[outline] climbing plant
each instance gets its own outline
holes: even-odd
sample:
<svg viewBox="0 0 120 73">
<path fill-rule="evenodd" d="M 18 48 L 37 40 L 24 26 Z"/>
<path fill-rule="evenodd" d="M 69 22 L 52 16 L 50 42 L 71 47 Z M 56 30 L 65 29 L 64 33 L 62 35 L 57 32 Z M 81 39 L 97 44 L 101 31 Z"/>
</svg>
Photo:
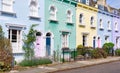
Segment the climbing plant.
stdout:
<svg viewBox="0 0 120 73">
<path fill-rule="evenodd" d="M 24 56 L 25 56 L 25 60 L 31 60 L 34 56 L 34 43 L 36 39 L 36 34 L 35 36 L 36 30 L 34 30 L 34 27 L 38 25 L 37 24 L 33 24 L 33 26 L 32 24 L 27 35 L 24 36 L 23 43 L 24 41 L 23 49 L 25 53 Z"/>
</svg>

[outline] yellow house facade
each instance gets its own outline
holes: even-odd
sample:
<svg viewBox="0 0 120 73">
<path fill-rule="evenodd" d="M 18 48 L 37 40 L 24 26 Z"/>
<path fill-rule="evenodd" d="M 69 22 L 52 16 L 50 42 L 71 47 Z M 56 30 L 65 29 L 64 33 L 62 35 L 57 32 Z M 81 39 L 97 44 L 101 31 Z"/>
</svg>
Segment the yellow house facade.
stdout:
<svg viewBox="0 0 120 73">
<path fill-rule="evenodd" d="M 88 46 L 92 47 L 96 47 L 97 43 L 96 45 L 97 31 L 97 15 L 98 9 L 94 7 L 92 7 L 88 5 L 82 3 L 78 3 L 77 5 L 76 12 L 76 47 L 79 45 Z"/>
</svg>

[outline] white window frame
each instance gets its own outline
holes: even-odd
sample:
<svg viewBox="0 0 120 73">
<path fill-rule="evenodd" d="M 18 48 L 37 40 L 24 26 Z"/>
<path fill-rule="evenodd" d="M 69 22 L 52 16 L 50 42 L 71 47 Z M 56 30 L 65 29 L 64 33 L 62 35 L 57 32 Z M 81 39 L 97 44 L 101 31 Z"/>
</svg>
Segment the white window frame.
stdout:
<svg viewBox="0 0 120 73">
<path fill-rule="evenodd" d="M 55 20 L 56 22 L 57 19 L 57 15 L 56 17 L 57 12 L 57 8 L 53 5 L 50 5 L 49 9 L 50 13 L 50 20 Z M 53 6 L 54 10 L 52 11 L 51 9 Z"/>
<path fill-rule="evenodd" d="M 84 16 L 82 13 L 79 15 L 79 23 L 82 24 L 83 24 L 83 20 Z"/>
<path fill-rule="evenodd" d="M 87 35 L 83 35 L 82 35 L 82 40 L 83 40 L 85 41 L 81 42 L 85 44 L 82 46 L 87 46 Z M 84 39 L 83 36 L 85 37 Z"/>
<path fill-rule="evenodd" d="M 67 22 L 72 23 L 72 15 L 73 15 L 71 10 L 67 10 Z M 70 13 L 69 14 L 69 12 L 70 12 Z"/>
<path fill-rule="evenodd" d="M 18 30 L 12 29 L 7 30 L 9 31 L 8 36 L 9 34 L 9 38 L 11 42 L 18 42 L 17 37 L 18 39 L 18 35 L 17 34 L 18 34 Z M 14 34 L 13 35 L 13 31 L 16 31 L 16 34 Z M 16 39 L 15 39 L 12 37 L 16 37 Z"/>
<path fill-rule="evenodd" d="M 116 21 L 114 25 L 115 27 L 114 26 L 116 32 L 117 30 L 118 32 L 118 23 Z"/>
<path fill-rule="evenodd" d="M 69 43 L 69 35 L 67 34 L 62 34 L 62 48 L 67 47 L 68 47 Z"/>
<path fill-rule="evenodd" d="M 3 0 L 1 1 L 2 3 L 2 11 L 12 13 L 14 13 L 13 9 L 13 5 L 15 2 L 15 0 Z"/>
<path fill-rule="evenodd" d="M 108 30 L 111 30 L 111 22 L 109 21 L 107 22 L 108 26 Z"/>
<path fill-rule="evenodd" d="M 99 21 L 99 25 L 100 29 L 104 29 L 103 26 L 103 20 L 101 18 Z"/>
<path fill-rule="evenodd" d="M 94 17 L 92 16 L 90 20 L 91 27 L 92 26 L 94 26 Z"/>
<path fill-rule="evenodd" d="M 38 0 L 30 0 L 30 4 L 29 8 L 30 12 L 29 13 L 30 17 L 39 17 L 39 5 L 38 7 L 39 3 L 38 5 Z M 31 1 L 32 3 L 32 1 L 36 3 L 36 5 L 32 5 Z"/>
</svg>

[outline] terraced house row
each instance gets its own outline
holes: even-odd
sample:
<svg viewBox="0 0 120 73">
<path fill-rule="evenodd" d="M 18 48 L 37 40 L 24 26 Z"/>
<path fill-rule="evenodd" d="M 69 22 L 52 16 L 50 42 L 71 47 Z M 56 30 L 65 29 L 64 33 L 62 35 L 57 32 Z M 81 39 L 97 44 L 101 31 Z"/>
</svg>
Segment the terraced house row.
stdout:
<svg viewBox="0 0 120 73">
<path fill-rule="evenodd" d="M 34 47 L 35 55 L 36 57 L 40 57 L 53 56 L 55 50 L 61 51 L 63 47 L 64 48 L 74 49 L 75 48 L 80 44 L 84 46 L 90 46 L 95 48 L 97 47 L 101 48 L 104 43 L 108 42 L 112 42 L 115 44 L 114 49 L 119 48 L 120 48 L 120 10 L 115 8 L 113 8 L 108 5 L 107 6 L 106 0 L 96 0 L 98 1 L 90 0 L 0 0 L 0 24 L 3 28 L 6 37 L 10 39 L 12 45 L 13 53 L 14 56 L 16 61 L 21 61 L 24 57 L 24 51 L 22 50 L 23 40 L 22 42 L 23 36 L 23 34 L 26 34 L 32 24 L 37 24 L 39 25 L 33 29 L 37 30 L 37 31 L 36 35 L 35 48 Z M 41 33 L 41 35 L 38 35 L 37 33 Z"/>
</svg>

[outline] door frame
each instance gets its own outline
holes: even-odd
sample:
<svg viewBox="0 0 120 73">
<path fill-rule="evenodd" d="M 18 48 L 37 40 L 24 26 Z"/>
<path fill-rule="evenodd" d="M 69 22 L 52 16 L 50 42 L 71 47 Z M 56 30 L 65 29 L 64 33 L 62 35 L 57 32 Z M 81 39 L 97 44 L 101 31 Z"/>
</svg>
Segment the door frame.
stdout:
<svg viewBox="0 0 120 73">
<path fill-rule="evenodd" d="M 48 56 L 52 56 L 53 55 L 54 47 L 54 36 L 52 32 L 49 31 L 45 33 L 45 56 L 47 51 L 46 50 L 46 41 L 47 35 L 46 37 L 47 33 L 50 33 L 51 34 L 50 39 L 51 37 L 51 44 L 50 49 L 51 47 L 50 51 L 50 55 Z"/>
</svg>

